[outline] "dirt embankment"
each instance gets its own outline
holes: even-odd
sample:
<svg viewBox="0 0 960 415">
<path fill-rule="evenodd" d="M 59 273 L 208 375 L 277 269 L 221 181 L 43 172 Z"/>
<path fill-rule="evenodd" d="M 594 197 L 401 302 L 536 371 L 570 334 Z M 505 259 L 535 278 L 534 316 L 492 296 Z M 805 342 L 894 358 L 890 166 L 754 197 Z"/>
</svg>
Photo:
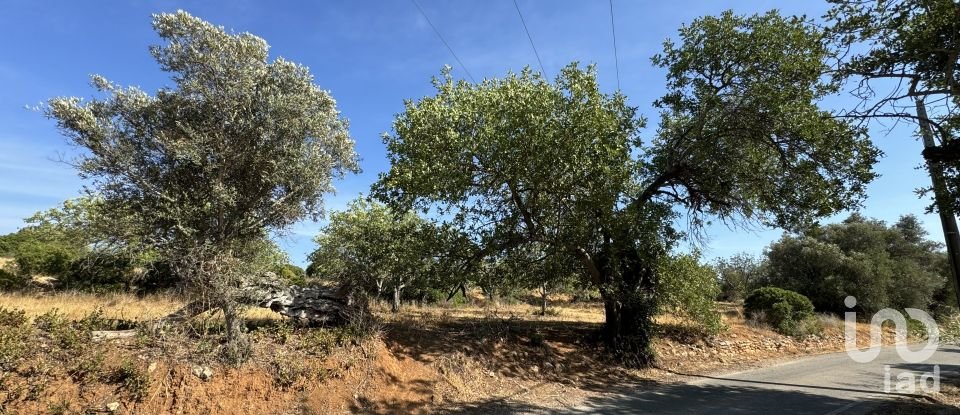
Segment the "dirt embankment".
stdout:
<svg viewBox="0 0 960 415">
<path fill-rule="evenodd" d="M 338 330 L 295 328 L 271 318 L 253 318 L 250 329 L 254 343 L 253 358 L 238 369 L 218 363 L 219 333 L 216 318 L 200 319 L 187 332 L 146 334 L 130 339 L 91 343 L 73 321 L 108 321 L 128 315 L 137 302 L 130 299 L 89 299 L 90 305 L 114 304 L 95 319 L 83 318 L 85 297 L 70 297 L 69 314 L 54 322 L 39 305 L 29 309 L 34 320 L 21 325 L 0 319 L 0 414 L 57 413 L 200 414 L 471 413 L 524 408 L 555 408 L 575 406 L 590 396 L 606 393 L 611 385 L 635 384 L 639 387 L 673 380 L 680 373 L 698 373 L 738 369 L 776 358 L 843 350 L 842 323 L 826 319 L 824 335 L 797 340 L 745 322 L 735 311 L 724 316 L 728 331 L 714 336 L 702 336 L 667 318 L 659 322 L 655 348 L 660 358 L 660 368 L 630 371 L 608 360 L 595 337 L 603 314 L 597 306 L 556 307 L 548 316 L 534 316 L 537 307 L 522 305 L 492 307 L 410 308 L 399 315 L 385 315 L 381 334 L 362 341 Z M 169 302 L 152 299 L 151 307 L 166 309 Z M 865 340 L 867 327 L 861 327 L 861 338 Z M 29 304 L 29 297 L 15 300 Z"/>
</svg>

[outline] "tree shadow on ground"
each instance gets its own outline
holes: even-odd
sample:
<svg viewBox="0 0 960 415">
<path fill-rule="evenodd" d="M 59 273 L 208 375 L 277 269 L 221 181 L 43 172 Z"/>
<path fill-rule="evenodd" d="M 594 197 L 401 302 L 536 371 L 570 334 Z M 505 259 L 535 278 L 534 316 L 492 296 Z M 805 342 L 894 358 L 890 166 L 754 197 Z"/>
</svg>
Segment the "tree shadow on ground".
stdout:
<svg viewBox="0 0 960 415">
<path fill-rule="evenodd" d="M 542 381 L 562 383 L 593 391 L 603 391 L 608 385 L 623 382 L 641 382 L 623 368 L 607 358 L 598 335 L 601 325 L 596 323 L 526 320 L 514 318 L 450 318 L 425 321 L 418 317 L 386 324 L 384 340 L 391 352 L 398 356 L 411 358 L 426 363 L 431 363 L 442 357 L 447 357 L 461 353 L 483 363 L 486 369 L 500 376 L 531 381 Z"/>
<path fill-rule="evenodd" d="M 801 390 L 793 389 L 778 389 L 772 385 L 752 385 L 750 381 L 735 385 L 710 385 L 678 383 L 651 385 L 610 386 L 606 394 L 587 399 L 581 407 L 560 410 L 540 407 L 507 399 L 492 399 L 461 405 L 438 406 L 435 413 L 454 414 L 558 414 L 568 415 L 600 413 L 613 415 L 642 414 L 714 414 L 763 415 L 773 414 L 784 415 L 820 415 L 828 413 L 863 413 L 877 407 L 889 399 L 877 396 L 876 391 L 859 391 L 848 397 L 829 396 L 823 392 L 836 392 L 808 386 Z M 910 414 L 956 413 L 940 411 L 951 408 L 932 402 L 913 402 Z"/>
<path fill-rule="evenodd" d="M 723 413 L 747 415 L 764 414 L 794 415 L 836 413 L 861 405 L 875 405 L 879 400 L 868 393 L 848 398 L 829 396 L 824 392 L 837 392 L 821 390 L 815 387 L 807 387 L 803 389 L 778 389 L 778 385 L 743 382 L 735 385 L 693 384 L 689 383 L 665 384 L 649 390 L 639 391 L 634 389 L 616 388 L 613 393 L 588 399 L 581 408 L 562 412 L 566 414 L 592 413 L 617 414 L 708 414 Z"/>
</svg>

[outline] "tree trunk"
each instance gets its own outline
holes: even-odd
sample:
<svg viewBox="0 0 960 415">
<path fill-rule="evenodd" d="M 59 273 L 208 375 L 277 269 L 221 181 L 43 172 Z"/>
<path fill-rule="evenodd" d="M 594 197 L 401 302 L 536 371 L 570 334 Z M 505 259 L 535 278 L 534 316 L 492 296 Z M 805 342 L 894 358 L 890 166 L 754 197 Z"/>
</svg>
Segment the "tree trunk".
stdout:
<svg viewBox="0 0 960 415">
<path fill-rule="evenodd" d="M 401 285 L 395 285 L 393 291 L 393 297 L 391 307 L 391 312 L 395 313 L 399 312 L 400 308 L 401 293 L 402 287 Z"/>
<path fill-rule="evenodd" d="M 951 206 L 944 178 L 944 169 L 941 162 L 927 160 L 927 166 L 930 174 L 933 187 L 935 202 L 940 219 L 948 254 L 951 271 L 951 281 L 958 304 L 960 307 L 960 235 L 955 214 L 949 206 Z M 934 137 L 922 98 L 917 98 L 915 102 L 918 116 L 920 120 L 920 128 L 925 148 L 935 147 Z"/>
<path fill-rule="evenodd" d="M 548 295 L 547 284 L 543 283 L 541 286 L 541 313 L 540 311 L 541 316 L 546 316 L 548 299 L 547 296 Z"/>
<path fill-rule="evenodd" d="M 605 341 L 617 357 L 626 365 L 632 367 L 647 367 L 655 363 L 655 356 L 651 345 L 652 335 L 652 309 L 646 300 L 634 299 L 633 301 L 623 300 L 621 295 L 604 294 L 604 300 L 605 320 L 603 336 Z"/>
<path fill-rule="evenodd" d="M 242 310 L 239 305 L 229 301 L 221 307 L 225 320 L 226 332 L 226 341 L 224 345 L 223 354 L 224 359 L 229 363 L 234 364 L 238 364 L 247 360 L 251 353 L 251 346 L 249 340 L 244 332 L 244 320 L 242 316 Z"/>
<path fill-rule="evenodd" d="M 380 301 L 382 294 L 383 290 L 384 280 L 379 278 L 376 282 L 377 289 L 376 296 L 377 297 L 375 297 L 377 301 Z"/>
<path fill-rule="evenodd" d="M 656 273 L 655 268 L 658 252 L 656 248 L 643 250 L 635 246 L 618 247 L 609 241 L 600 253 L 592 257 L 590 265 L 595 282 L 599 287 L 604 302 L 605 320 L 602 335 L 604 341 L 617 359 L 627 366 L 640 368 L 654 365 L 656 358 L 651 345 L 656 296 Z M 616 268 L 611 262 L 613 257 L 617 261 Z"/>
<path fill-rule="evenodd" d="M 445 302 L 449 303 L 457 293 L 458 292 L 460 291 L 464 284 L 462 281 L 460 284 L 456 286 L 449 292 Z"/>
</svg>

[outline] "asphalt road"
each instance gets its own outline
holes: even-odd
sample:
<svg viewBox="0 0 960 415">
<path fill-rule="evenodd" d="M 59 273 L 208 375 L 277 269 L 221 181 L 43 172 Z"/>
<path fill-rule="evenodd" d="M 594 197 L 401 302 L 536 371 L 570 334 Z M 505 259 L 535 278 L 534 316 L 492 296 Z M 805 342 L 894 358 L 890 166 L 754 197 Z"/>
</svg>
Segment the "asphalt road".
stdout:
<svg viewBox="0 0 960 415">
<path fill-rule="evenodd" d="M 885 348 L 877 359 L 869 363 L 857 363 L 844 353 L 815 356 L 747 371 L 715 376 L 686 376 L 689 382 L 648 387 L 623 387 L 617 392 L 590 399 L 583 406 L 563 413 L 572 414 L 600 413 L 611 414 L 770 414 L 778 415 L 809 414 L 814 415 L 865 414 L 884 401 L 898 396 L 884 391 L 885 367 L 889 367 L 891 386 L 896 386 L 898 375 L 914 374 L 917 378 L 923 373 L 932 372 L 939 365 L 941 380 L 948 379 L 955 384 L 960 376 L 960 347 L 944 346 L 932 357 L 922 364 L 907 364 L 899 357 L 894 348 Z"/>
</svg>

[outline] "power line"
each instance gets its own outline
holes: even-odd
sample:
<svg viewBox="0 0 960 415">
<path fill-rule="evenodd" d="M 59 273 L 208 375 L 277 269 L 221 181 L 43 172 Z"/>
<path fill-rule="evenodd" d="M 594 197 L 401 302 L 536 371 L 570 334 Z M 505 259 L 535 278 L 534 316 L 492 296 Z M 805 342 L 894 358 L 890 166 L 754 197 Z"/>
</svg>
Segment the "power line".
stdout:
<svg viewBox="0 0 960 415">
<path fill-rule="evenodd" d="M 544 77 L 548 77 L 547 73 L 541 60 L 529 30 L 526 24 L 517 2 L 516 0 L 513 0 L 517 12 L 529 41 L 532 47 Z"/>
<path fill-rule="evenodd" d="M 617 85 L 617 89 L 620 90 L 620 75 L 618 55 L 616 39 L 616 34 L 614 20 L 613 0 L 609 0 L 610 15 L 611 27 L 613 39 L 614 54 L 615 60 L 616 73 Z"/>
<path fill-rule="evenodd" d="M 471 82 L 476 83 L 475 79 L 454 51 L 441 34 L 437 28 L 431 21 L 419 4 L 416 0 L 411 0 L 411 1 L 419 11 L 422 15 L 438 37 L 458 63 L 463 70 L 467 75 Z"/>
</svg>

